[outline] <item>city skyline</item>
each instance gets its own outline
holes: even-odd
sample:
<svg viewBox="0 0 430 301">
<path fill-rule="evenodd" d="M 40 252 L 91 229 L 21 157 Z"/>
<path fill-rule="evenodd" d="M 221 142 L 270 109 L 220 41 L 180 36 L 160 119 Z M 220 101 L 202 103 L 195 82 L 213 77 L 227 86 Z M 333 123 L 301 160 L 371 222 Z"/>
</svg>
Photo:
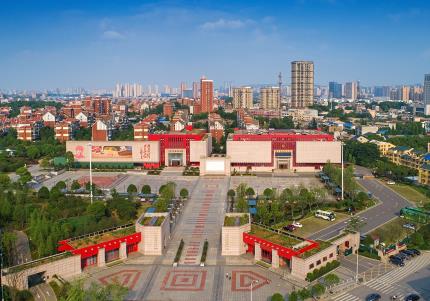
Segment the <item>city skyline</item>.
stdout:
<svg viewBox="0 0 430 301">
<path fill-rule="evenodd" d="M 359 80 L 364 85 L 393 85 L 421 83 L 430 59 L 430 41 L 425 39 L 426 29 L 430 26 L 429 4 L 424 1 L 381 1 L 376 4 L 369 1 L 305 1 L 301 0 L 275 4 L 258 1 L 229 3 L 221 1 L 216 3 L 148 2 L 128 1 L 124 3 L 104 2 L 103 6 L 94 2 L 75 1 L 67 5 L 51 1 L 18 3 L 5 3 L 0 16 L 3 24 L 0 33 L 9 46 L 0 48 L 0 63 L 4 72 L 0 76 L 1 89 L 44 89 L 52 87 L 67 87 L 104 88 L 113 87 L 116 82 L 166 83 L 177 86 L 182 81 L 191 83 L 204 74 L 216 83 L 231 81 L 234 86 L 276 82 L 276 73 L 290 74 L 290 62 L 296 60 L 312 60 L 315 64 L 315 83 L 327 85 L 329 81 L 348 82 Z M 284 83 L 289 84 L 292 78 L 285 76 Z M 403 37 L 402 43 L 397 43 L 399 35 Z"/>
</svg>

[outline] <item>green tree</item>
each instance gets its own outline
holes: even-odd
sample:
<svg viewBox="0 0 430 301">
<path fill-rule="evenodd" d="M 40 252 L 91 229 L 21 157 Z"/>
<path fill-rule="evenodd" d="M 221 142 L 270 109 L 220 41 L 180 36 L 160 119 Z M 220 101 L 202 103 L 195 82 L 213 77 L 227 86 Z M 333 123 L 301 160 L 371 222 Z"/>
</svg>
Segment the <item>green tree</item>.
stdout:
<svg viewBox="0 0 430 301">
<path fill-rule="evenodd" d="M 305 300 L 311 297 L 312 296 L 310 291 L 306 288 L 301 289 L 298 293 L 299 297 L 303 300 Z"/>
<path fill-rule="evenodd" d="M 150 194 L 151 192 L 151 187 L 148 185 L 143 185 L 141 191 L 143 194 Z"/>
<path fill-rule="evenodd" d="M 10 177 L 6 174 L 0 174 L 0 187 L 5 188 L 9 186 L 11 182 Z"/>
<path fill-rule="evenodd" d="M 45 200 L 50 198 L 50 193 L 48 188 L 44 186 L 43 186 L 39 189 L 38 193 L 38 197 L 41 199 L 45 199 Z"/>
<path fill-rule="evenodd" d="M 299 297 L 297 293 L 297 292 L 294 291 L 290 293 L 288 299 L 288 301 L 299 301 Z"/>
<path fill-rule="evenodd" d="M 271 199 L 273 196 L 273 190 L 269 188 L 267 188 L 263 191 L 263 195 L 264 195 L 266 199 Z"/>
<path fill-rule="evenodd" d="M 279 293 L 275 293 L 273 296 L 272 294 L 271 301 L 283 301 L 285 300 L 283 296 Z"/>
<path fill-rule="evenodd" d="M 246 196 L 247 184 L 243 183 L 242 183 L 238 185 L 236 189 L 236 194 L 238 198 L 242 198 Z"/>
<path fill-rule="evenodd" d="M 319 297 L 325 293 L 325 286 L 319 283 L 314 285 L 313 285 L 311 289 L 312 293 L 313 296 L 315 297 Z"/>
<path fill-rule="evenodd" d="M 335 274 L 330 273 L 324 277 L 324 281 L 327 286 L 331 286 L 339 283 L 340 282 L 340 278 Z"/>
<path fill-rule="evenodd" d="M 81 187 L 80 183 L 76 180 L 73 180 L 72 184 L 71 185 L 71 189 L 73 190 L 77 190 L 81 188 Z"/>
<path fill-rule="evenodd" d="M 32 159 L 34 160 L 39 158 L 40 156 L 40 152 L 38 147 L 34 145 L 32 145 L 27 148 L 27 156 Z"/>
<path fill-rule="evenodd" d="M 55 187 L 56 187 L 60 190 L 66 189 L 67 187 L 66 183 L 64 181 L 60 181 L 56 183 Z"/>
<path fill-rule="evenodd" d="M 51 188 L 50 195 L 50 199 L 53 200 L 58 200 L 58 197 L 59 199 L 61 195 L 62 197 L 62 193 L 60 189 L 56 186 L 55 186 Z"/>
<path fill-rule="evenodd" d="M 189 194 L 188 190 L 186 188 L 182 188 L 180 191 L 180 194 L 181 198 L 187 198 Z"/>
<path fill-rule="evenodd" d="M 355 216 L 351 216 L 351 217 L 347 222 L 346 228 L 345 229 L 349 231 L 359 232 L 359 230 L 366 224 L 359 218 L 361 217 Z"/>
<path fill-rule="evenodd" d="M 242 197 L 240 199 L 239 197 L 237 203 L 236 208 L 238 212 L 242 212 L 244 213 L 248 212 L 248 205 L 246 200 Z"/>
<path fill-rule="evenodd" d="M 253 188 L 252 187 L 248 187 L 246 190 L 246 195 L 249 197 L 251 197 L 255 195 L 255 192 Z"/>
<path fill-rule="evenodd" d="M 227 194 L 230 199 L 233 199 L 234 198 L 236 194 L 234 190 L 233 189 L 229 189 Z"/>
<path fill-rule="evenodd" d="M 86 213 L 91 216 L 95 218 L 96 221 L 100 221 L 104 216 L 107 216 L 107 212 L 105 204 L 101 201 L 96 201 L 92 203 L 94 204 L 89 204 L 86 210 Z"/>
<path fill-rule="evenodd" d="M 15 258 L 16 252 L 16 246 L 15 248 L 17 238 L 15 233 L 13 232 L 5 231 L 3 230 L 1 234 L 0 239 L 1 247 L 4 258 L 3 257 L 4 262 L 4 266 L 9 266 L 13 265 L 13 259 Z"/>
<path fill-rule="evenodd" d="M 72 152 L 71 151 L 67 151 L 65 154 L 66 164 L 67 167 L 69 168 L 73 166 L 74 164 L 74 156 Z"/>
<path fill-rule="evenodd" d="M 134 184 L 130 184 L 127 188 L 127 192 L 129 195 L 133 195 L 137 194 L 137 188 Z"/>
<path fill-rule="evenodd" d="M 24 184 L 32 180 L 32 177 L 30 173 L 26 167 L 21 167 L 16 170 L 16 174 L 19 176 L 19 180 L 21 184 Z"/>
</svg>

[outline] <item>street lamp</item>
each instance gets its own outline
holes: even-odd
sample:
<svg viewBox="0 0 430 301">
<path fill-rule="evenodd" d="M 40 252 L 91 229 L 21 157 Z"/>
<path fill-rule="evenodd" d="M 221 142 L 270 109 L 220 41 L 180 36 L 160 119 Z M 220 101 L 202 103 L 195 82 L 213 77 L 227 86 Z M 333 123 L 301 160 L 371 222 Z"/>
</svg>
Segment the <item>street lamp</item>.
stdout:
<svg viewBox="0 0 430 301">
<path fill-rule="evenodd" d="M 89 149 L 89 167 L 90 185 L 90 199 L 91 205 L 93 202 L 93 191 L 92 174 L 92 142 L 88 143 Z"/>
<path fill-rule="evenodd" d="M 343 147 L 344 149 L 344 144 L 342 140 L 341 142 L 341 199 L 343 202 L 344 198 L 344 157 L 344 152 Z"/>
<path fill-rule="evenodd" d="M 252 301 L 253 299 L 253 287 L 254 283 L 256 284 L 260 281 L 256 280 L 252 280 L 250 286 L 250 300 Z"/>
</svg>

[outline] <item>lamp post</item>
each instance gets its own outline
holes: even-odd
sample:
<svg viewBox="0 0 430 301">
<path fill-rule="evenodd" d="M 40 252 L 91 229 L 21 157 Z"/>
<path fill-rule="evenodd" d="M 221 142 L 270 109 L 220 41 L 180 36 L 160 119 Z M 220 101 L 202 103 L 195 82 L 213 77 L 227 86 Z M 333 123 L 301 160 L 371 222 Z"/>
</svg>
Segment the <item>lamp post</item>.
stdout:
<svg viewBox="0 0 430 301">
<path fill-rule="evenodd" d="M 254 283 L 256 284 L 260 281 L 256 280 L 252 280 L 250 286 L 250 300 L 252 301 L 253 299 L 253 287 Z"/>
<path fill-rule="evenodd" d="M 341 142 L 341 199 L 343 202 L 344 198 L 344 157 L 344 152 L 343 147 L 344 149 L 344 144 L 342 140 Z"/>
<path fill-rule="evenodd" d="M 89 149 L 89 168 L 90 186 L 90 199 L 91 205 L 93 202 L 93 191 L 92 174 L 92 142 L 88 143 Z"/>
</svg>

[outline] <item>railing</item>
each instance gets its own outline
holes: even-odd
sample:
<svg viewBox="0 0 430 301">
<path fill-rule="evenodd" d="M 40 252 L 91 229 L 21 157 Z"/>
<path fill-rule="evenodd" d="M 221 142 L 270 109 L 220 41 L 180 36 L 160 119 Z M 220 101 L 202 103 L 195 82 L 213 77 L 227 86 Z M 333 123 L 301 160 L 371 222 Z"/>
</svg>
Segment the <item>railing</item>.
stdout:
<svg viewBox="0 0 430 301">
<path fill-rule="evenodd" d="M 128 223 L 130 224 L 127 224 L 110 228 L 87 234 L 86 234 L 68 239 L 67 241 L 74 241 L 85 238 L 90 237 L 96 236 L 107 232 L 111 232 L 119 230 L 128 228 L 135 225 L 132 223 Z"/>
<path fill-rule="evenodd" d="M 4 268 L 5 274 L 18 272 L 23 270 L 29 268 L 41 265 L 46 263 L 65 258 L 72 256 L 73 255 L 69 252 L 65 252 L 57 254 L 56 254 L 41 258 L 30 261 L 20 264 L 17 265 Z"/>
<path fill-rule="evenodd" d="M 381 263 L 375 266 L 368 270 L 362 273 L 358 274 L 358 282 L 355 276 L 353 277 L 342 280 L 341 282 L 332 286 L 327 287 L 327 296 L 332 296 L 340 293 L 346 291 L 350 290 L 357 286 L 370 281 L 379 277 L 392 270 L 394 267 L 387 263 Z"/>
<path fill-rule="evenodd" d="M 252 224 L 256 225 L 265 229 L 272 232 L 280 234 L 291 237 L 292 238 L 302 241 L 306 241 L 304 238 L 297 236 L 283 230 L 275 229 L 274 229 L 271 227 L 256 222 L 252 222 Z"/>
</svg>

